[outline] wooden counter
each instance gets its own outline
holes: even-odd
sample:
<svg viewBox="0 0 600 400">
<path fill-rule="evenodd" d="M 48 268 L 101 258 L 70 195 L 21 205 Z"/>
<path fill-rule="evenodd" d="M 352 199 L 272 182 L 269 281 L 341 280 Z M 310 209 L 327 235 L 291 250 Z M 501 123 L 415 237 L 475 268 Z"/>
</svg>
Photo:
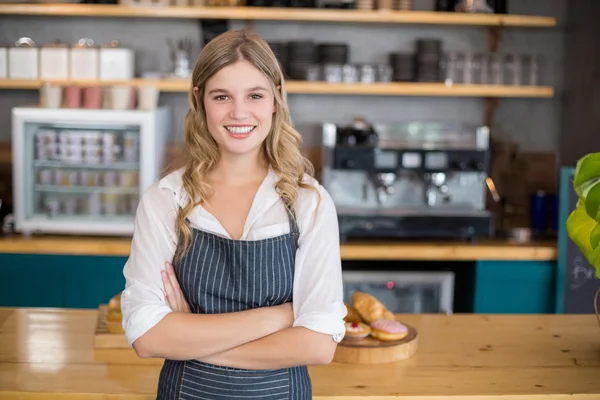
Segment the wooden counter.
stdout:
<svg viewBox="0 0 600 400">
<path fill-rule="evenodd" d="M 342 259 L 347 260 L 422 260 L 445 261 L 506 260 L 532 260 L 542 261 L 555 260 L 557 256 L 557 247 L 555 241 L 539 242 L 534 242 L 527 244 L 516 244 L 503 240 L 487 240 L 476 243 L 460 242 L 354 242 L 346 243 L 341 246 Z M 73 255 L 128 256 L 130 249 L 130 238 L 53 236 L 37 236 L 28 238 L 20 235 L 0 237 L 0 253 L 54 254 Z"/>
<path fill-rule="evenodd" d="M 417 328 L 419 335 L 419 350 L 413 358 L 396 364 L 363 366 L 340 364 L 309 367 L 315 399 L 356 400 L 360 399 L 451 400 L 591 400 L 600 398 L 600 330 L 595 316 L 553 315 L 492 316 L 470 315 L 412 315 L 399 317 Z M 149 400 L 154 398 L 160 365 L 155 363 L 141 363 L 130 350 L 117 350 L 103 354 L 93 350 L 93 334 L 97 312 L 90 310 L 0 309 L 0 398 L 7 400 L 93 399 L 98 400 Z"/>
</svg>

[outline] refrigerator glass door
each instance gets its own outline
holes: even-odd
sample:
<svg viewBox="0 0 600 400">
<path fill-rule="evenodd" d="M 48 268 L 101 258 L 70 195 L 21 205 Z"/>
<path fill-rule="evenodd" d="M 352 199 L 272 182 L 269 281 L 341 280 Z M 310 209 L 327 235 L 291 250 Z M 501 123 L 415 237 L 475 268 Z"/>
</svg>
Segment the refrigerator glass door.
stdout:
<svg viewBox="0 0 600 400">
<path fill-rule="evenodd" d="M 139 197 L 140 124 L 108 124 L 104 126 L 100 123 L 73 123 L 27 122 L 23 123 L 24 133 L 24 178 L 25 196 L 25 219 L 88 222 L 108 221 L 129 223 L 133 220 Z"/>
<path fill-rule="evenodd" d="M 427 313 L 452 313 L 453 309 L 454 276 L 453 272 L 399 272 L 377 271 L 343 271 L 344 291 L 344 301 L 352 305 L 352 294 L 357 291 L 369 294 L 375 297 L 381 302 L 392 312 L 398 314 Z"/>
</svg>

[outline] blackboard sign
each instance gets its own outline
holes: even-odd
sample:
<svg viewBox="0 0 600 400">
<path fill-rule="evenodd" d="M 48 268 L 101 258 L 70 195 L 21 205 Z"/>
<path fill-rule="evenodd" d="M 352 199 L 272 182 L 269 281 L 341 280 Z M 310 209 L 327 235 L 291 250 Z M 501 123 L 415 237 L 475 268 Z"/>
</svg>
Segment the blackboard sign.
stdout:
<svg viewBox="0 0 600 400">
<path fill-rule="evenodd" d="M 557 312 L 561 313 L 582 314 L 595 313 L 594 306 L 594 299 L 596 292 L 600 287 L 600 279 L 596 278 L 596 272 L 576 245 L 568 236 L 566 230 L 566 221 L 571 211 L 575 209 L 578 198 L 572 184 L 575 167 L 563 167 L 561 171 L 560 192 L 560 218 L 561 224 L 559 228 L 559 253 L 557 283 Z"/>
</svg>

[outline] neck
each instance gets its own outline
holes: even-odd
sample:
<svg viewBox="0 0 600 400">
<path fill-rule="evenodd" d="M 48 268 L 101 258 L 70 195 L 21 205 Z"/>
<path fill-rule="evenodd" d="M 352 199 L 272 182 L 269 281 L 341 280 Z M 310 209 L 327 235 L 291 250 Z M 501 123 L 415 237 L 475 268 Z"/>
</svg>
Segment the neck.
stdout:
<svg viewBox="0 0 600 400">
<path fill-rule="evenodd" d="M 259 180 L 263 180 L 268 171 L 268 163 L 261 151 L 256 153 L 240 155 L 239 154 L 221 153 L 219 162 L 215 168 L 209 173 L 209 180 L 235 185 L 240 184 L 246 184 L 253 181 Z"/>
</svg>

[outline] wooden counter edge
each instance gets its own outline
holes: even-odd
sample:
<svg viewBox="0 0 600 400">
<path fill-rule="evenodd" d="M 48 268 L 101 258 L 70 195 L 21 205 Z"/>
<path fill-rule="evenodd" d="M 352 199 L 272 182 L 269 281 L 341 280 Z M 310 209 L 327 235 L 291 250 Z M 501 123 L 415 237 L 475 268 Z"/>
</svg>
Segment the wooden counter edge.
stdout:
<svg viewBox="0 0 600 400">
<path fill-rule="evenodd" d="M 157 396 L 149 394 L 112 394 L 90 393 L 55 393 L 51 394 L 42 392 L 20 392 L 8 391 L 4 392 L 0 390 L 0 397 L 4 400 L 109 400 L 154 400 Z M 464 396 L 460 396 L 460 400 L 597 400 L 597 394 L 584 394 L 574 393 L 572 394 L 551 394 L 539 395 L 535 394 L 515 395 L 501 395 L 497 394 Z M 440 396 L 436 395 L 416 396 L 399 396 L 366 396 L 361 398 L 372 400 L 446 400 L 454 398 L 454 396 Z M 357 400 L 357 396 L 337 396 L 314 396 L 312 400 Z"/>
<path fill-rule="evenodd" d="M 552 241 L 523 244 L 514 244 L 504 240 L 494 240 L 479 243 L 433 242 L 360 242 L 341 244 L 341 256 L 343 260 L 414 260 L 447 261 L 507 260 L 553 261 L 557 259 L 557 244 Z M 10 236 L 0 238 L 0 254 L 24 254 L 73 255 L 106 256 L 129 256 L 131 238 L 61 237 L 34 237 Z"/>
</svg>

